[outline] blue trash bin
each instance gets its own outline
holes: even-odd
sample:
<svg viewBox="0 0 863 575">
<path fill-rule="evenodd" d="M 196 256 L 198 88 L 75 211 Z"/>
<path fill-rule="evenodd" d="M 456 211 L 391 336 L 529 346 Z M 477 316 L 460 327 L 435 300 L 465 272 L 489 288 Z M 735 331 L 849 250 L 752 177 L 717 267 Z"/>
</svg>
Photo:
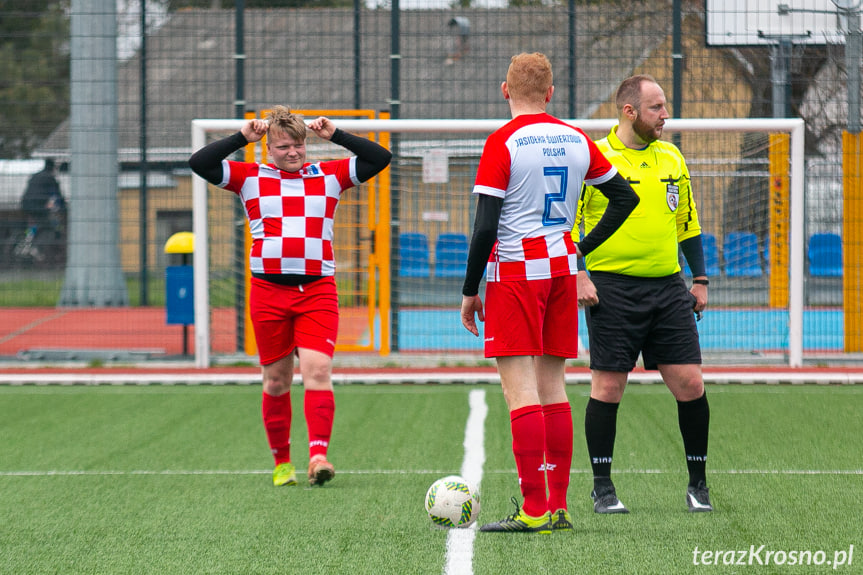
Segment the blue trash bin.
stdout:
<svg viewBox="0 0 863 575">
<path fill-rule="evenodd" d="M 165 268 L 166 278 L 166 307 L 167 325 L 194 325 L 194 286 L 193 267 L 188 265 L 170 266 Z"/>
<path fill-rule="evenodd" d="M 188 347 L 189 343 L 188 326 L 194 324 L 195 307 L 194 302 L 194 283 L 193 266 L 189 264 L 190 257 L 194 250 L 194 235 L 190 232 L 177 232 L 170 237 L 166 243 L 165 253 L 179 255 L 183 265 L 166 266 L 165 270 L 166 278 L 166 324 L 171 325 L 183 325 L 183 354 L 188 356 Z"/>
</svg>

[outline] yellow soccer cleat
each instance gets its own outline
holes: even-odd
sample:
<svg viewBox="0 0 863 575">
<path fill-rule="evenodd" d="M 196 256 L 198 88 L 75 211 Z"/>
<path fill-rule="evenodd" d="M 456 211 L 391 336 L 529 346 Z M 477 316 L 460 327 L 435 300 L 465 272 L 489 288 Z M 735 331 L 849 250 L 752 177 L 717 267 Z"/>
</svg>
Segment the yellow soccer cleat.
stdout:
<svg viewBox="0 0 863 575">
<path fill-rule="evenodd" d="M 513 496 L 512 501 L 516 507 L 516 512 L 512 515 L 500 521 L 486 524 L 480 527 L 480 531 L 487 532 L 527 532 L 545 534 L 550 534 L 552 531 L 552 522 L 551 513 L 547 512 L 539 517 L 532 517 L 524 513 L 521 509 L 516 499 Z"/>
<path fill-rule="evenodd" d="M 291 462 L 278 464 L 273 471 L 273 482 L 274 486 L 292 485 L 296 485 L 297 481 L 295 467 Z"/>
<path fill-rule="evenodd" d="M 570 514 L 564 509 L 559 509 L 552 513 L 552 531 L 573 531 L 573 526 Z"/>
</svg>

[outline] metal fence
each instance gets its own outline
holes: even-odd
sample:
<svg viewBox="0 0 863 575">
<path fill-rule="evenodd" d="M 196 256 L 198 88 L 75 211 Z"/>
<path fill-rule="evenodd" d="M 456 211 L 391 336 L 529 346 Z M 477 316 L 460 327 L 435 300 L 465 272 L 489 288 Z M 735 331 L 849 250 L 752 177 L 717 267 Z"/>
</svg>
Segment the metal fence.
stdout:
<svg viewBox="0 0 863 575">
<path fill-rule="evenodd" d="M 197 9 L 170 10 L 161 2 L 115 4 L 114 0 L 73 0 L 65 12 L 61 3 L 42 2 L 0 7 L 0 64 L 9 72 L 0 93 L 0 312 L 36 310 L 28 319 L 1 322 L 0 357 L 45 350 L 97 349 L 110 344 L 171 356 L 179 353 L 172 335 L 165 343 L 163 315 L 138 320 L 141 310 L 160 310 L 165 298 L 164 269 L 176 259 L 163 249 L 174 232 L 191 230 L 190 125 L 194 118 L 233 118 L 280 103 L 307 109 L 369 109 L 388 112 L 395 118 L 506 118 L 509 112 L 499 90 L 512 54 L 539 50 L 549 55 L 555 71 L 555 92 L 549 112 L 564 118 L 614 118 L 613 93 L 620 80 L 633 73 L 650 73 L 664 86 L 674 117 L 802 117 L 807 124 L 806 238 L 822 232 L 841 236 L 849 220 L 843 197 L 842 135 L 859 116 L 859 84 L 846 56 L 848 39 L 855 39 L 856 13 L 842 12 L 829 0 L 764 1 L 729 3 L 676 0 L 623 2 L 563 1 L 542 6 L 445 8 L 418 3 L 393 11 L 397 3 L 358 4 L 352 8 Z M 404 192 L 399 215 L 435 240 L 442 232 L 469 235 L 472 205 L 468 193 L 481 140 L 402 142 L 392 167 Z M 707 161 L 710 136 L 677 140 L 699 178 L 703 222 L 721 243 L 728 231 L 750 231 L 765 239 L 769 234 L 766 139 L 757 134 L 739 145 L 751 174 L 737 166 L 735 180 L 708 177 L 719 169 Z M 41 247 L 48 257 L 32 257 L 19 248 L 27 226 L 19 206 L 27 178 L 52 157 L 60 166 L 58 178 L 69 207 L 67 226 Z M 30 322 L 81 308 L 113 308 L 109 327 L 62 325 L 40 340 L 22 341 L 17 334 L 31 332 Z M 835 280 L 807 283 L 812 305 L 837 307 L 850 297 Z M 428 149 L 446 147 L 450 177 L 445 183 L 421 183 Z M 217 351 L 225 356 L 243 353 L 238 316 L 230 314 L 229 329 Z M 451 293 L 404 289 L 402 301 L 425 298 L 423 305 L 451 306 Z M 241 236 L 227 222 L 225 251 L 236 255 Z M 116 336 L 110 326 L 133 326 L 142 345 Z M 843 356 L 857 352 L 839 344 L 828 349 Z M 227 288 L 228 305 L 237 305 L 240 292 Z M 459 214 L 458 220 L 441 218 L 442 213 Z"/>
</svg>

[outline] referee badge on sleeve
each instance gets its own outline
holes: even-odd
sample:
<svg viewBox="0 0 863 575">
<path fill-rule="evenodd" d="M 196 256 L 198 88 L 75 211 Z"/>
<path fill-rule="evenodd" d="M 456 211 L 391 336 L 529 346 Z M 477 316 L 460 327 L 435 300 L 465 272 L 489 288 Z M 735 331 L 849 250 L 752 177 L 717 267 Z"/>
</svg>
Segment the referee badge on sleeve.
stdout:
<svg viewBox="0 0 863 575">
<path fill-rule="evenodd" d="M 666 190 L 666 198 L 667 204 L 671 211 L 674 212 L 676 211 L 679 204 L 679 187 L 674 184 L 668 184 Z"/>
</svg>

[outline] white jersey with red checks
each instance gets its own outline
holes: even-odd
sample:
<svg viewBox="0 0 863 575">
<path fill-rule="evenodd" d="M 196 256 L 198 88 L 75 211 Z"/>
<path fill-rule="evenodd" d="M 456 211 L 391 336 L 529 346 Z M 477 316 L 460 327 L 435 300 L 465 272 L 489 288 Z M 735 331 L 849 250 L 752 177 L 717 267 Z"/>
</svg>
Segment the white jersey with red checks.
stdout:
<svg viewBox="0 0 863 575">
<path fill-rule="evenodd" d="M 334 216 L 342 192 L 359 184 L 356 174 L 356 157 L 304 165 L 297 173 L 285 172 L 271 165 L 223 160 L 224 181 L 219 186 L 238 194 L 243 203 L 248 219 L 253 242 L 250 254 L 250 270 L 255 273 L 331 276 L 335 273 L 334 253 L 332 248 Z"/>
<path fill-rule="evenodd" d="M 473 193 L 503 198 L 503 204 L 498 227 L 497 243 L 490 256 L 487 268 L 487 281 L 533 280 L 577 274 L 577 256 L 571 233 L 574 224 L 578 199 L 584 181 L 592 186 L 610 180 L 617 172 L 584 132 L 548 114 L 520 115 L 493 133 L 486 142 L 479 165 Z"/>
</svg>

